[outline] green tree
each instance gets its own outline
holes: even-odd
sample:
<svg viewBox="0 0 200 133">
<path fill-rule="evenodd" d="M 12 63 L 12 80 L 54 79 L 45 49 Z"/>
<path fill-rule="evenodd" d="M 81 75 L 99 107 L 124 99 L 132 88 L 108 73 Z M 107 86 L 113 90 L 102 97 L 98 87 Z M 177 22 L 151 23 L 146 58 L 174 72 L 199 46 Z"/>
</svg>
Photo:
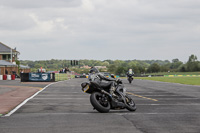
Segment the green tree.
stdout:
<svg viewBox="0 0 200 133">
<path fill-rule="evenodd" d="M 173 59 L 171 65 L 170 64 L 170 69 L 178 70 L 179 66 L 183 64 L 184 63 L 178 60 L 180 59 L 175 58 L 177 59 Z"/>
<path fill-rule="evenodd" d="M 18 72 L 17 72 L 19 75 L 20 71 L 20 61 L 18 60 L 16 60 L 16 63 L 18 67 Z"/>
<path fill-rule="evenodd" d="M 160 70 L 160 65 L 157 63 L 152 63 L 154 64 L 150 65 L 147 71 L 151 73 L 159 72 Z"/>
<path fill-rule="evenodd" d="M 183 64 L 179 66 L 178 71 L 182 72 L 186 72 L 187 71 L 187 67 L 186 64 Z"/>
<path fill-rule="evenodd" d="M 115 66 L 117 65 L 112 64 L 108 66 L 108 71 L 112 73 L 116 74 L 117 67 Z"/>
<path fill-rule="evenodd" d="M 198 71 L 199 70 L 198 66 L 199 62 L 197 60 L 197 56 L 196 56 L 192 54 L 193 55 L 189 56 L 188 62 L 186 63 L 187 69 L 187 71 L 191 71 L 190 72 L 194 71 Z"/>
<path fill-rule="evenodd" d="M 125 76 L 126 75 L 126 71 L 128 71 L 124 68 L 126 67 L 121 66 L 116 69 L 116 74 L 121 76 Z"/>
<path fill-rule="evenodd" d="M 107 61 L 105 61 L 101 64 L 104 66 L 108 67 L 109 66 L 109 62 Z"/>
</svg>

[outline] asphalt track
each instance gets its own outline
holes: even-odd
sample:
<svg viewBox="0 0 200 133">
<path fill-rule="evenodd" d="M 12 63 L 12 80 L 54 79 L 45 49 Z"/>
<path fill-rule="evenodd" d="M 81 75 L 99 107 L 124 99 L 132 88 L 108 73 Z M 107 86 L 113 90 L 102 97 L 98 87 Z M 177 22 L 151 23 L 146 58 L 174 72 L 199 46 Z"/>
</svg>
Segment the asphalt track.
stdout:
<svg viewBox="0 0 200 133">
<path fill-rule="evenodd" d="M 44 88 L 45 86 L 49 84 L 50 83 L 44 82 L 20 82 L 20 80 L 18 79 L 14 80 L 0 80 L 0 116 L 2 116 L 2 114 L 6 114 L 15 107 L 19 104 L 23 102 L 28 98 L 26 97 L 30 97 L 40 90 Z"/>
<path fill-rule="evenodd" d="M 136 102 L 137 108 L 136 112 L 130 112 L 127 110 L 113 110 L 108 113 L 99 113 L 95 110 L 94 110 L 89 101 L 89 95 L 82 92 L 79 84 L 87 79 L 73 79 L 68 81 L 60 82 L 51 85 L 42 91 L 40 93 L 30 100 L 10 116 L 0 118 L 0 133 L 77 133 L 95 133 L 93 132 L 102 133 L 200 133 L 200 86 L 194 86 L 150 81 L 140 80 L 136 80 L 130 85 L 125 79 L 124 81 L 126 89 Z"/>
</svg>

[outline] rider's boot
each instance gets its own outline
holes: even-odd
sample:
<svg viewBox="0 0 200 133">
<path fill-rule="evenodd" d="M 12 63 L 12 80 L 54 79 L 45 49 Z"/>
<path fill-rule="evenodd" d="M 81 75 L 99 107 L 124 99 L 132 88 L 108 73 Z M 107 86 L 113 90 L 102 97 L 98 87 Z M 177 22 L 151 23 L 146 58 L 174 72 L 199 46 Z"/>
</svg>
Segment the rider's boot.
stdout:
<svg viewBox="0 0 200 133">
<path fill-rule="evenodd" d="M 110 89 L 110 93 L 113 97 L 117 97 L 118 96 L 114 93 L 116 89 L 116 88 L 112 86 Z"/>
</svg>

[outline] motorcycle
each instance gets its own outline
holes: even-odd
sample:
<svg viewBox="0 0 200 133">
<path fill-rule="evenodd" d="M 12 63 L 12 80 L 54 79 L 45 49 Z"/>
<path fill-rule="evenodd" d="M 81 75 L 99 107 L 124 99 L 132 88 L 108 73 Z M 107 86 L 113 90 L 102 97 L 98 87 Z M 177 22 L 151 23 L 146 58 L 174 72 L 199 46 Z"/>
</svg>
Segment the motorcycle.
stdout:
<svg viewBox="0 0 200 133">
<path fill-rule="evenodd" d="M 128 80 L 130 84 L 132 83 L 133 79 L 133 77 L 132 76 L 128 76 Z"/>
<path fill-rule="evenodd" d="M 91 94 L 90 97 L 90 101 L 92 105 L 98 112 L 103 113 L 107 113 L 111 110 L 109 109 L 117 110 L 122 109 L 126 109 L 130 111 L 134 111 L 136 110 L 136 106 L 135 103 L 131 97 L 126 94 L 126 89 L 123 84 L 121 80 L 117 81 L 115 84 L 116 89 L 114 93 L 115 95 L 116 96 L 112 96 L 108 91 L 110 89 L 103 88 L 99 86 L 100 85 L 95 82 L 91 81 L 89 82 L 85 82 L 81 84 L 82 90 L 82 91 L 86 93 Z"/>
</svg>

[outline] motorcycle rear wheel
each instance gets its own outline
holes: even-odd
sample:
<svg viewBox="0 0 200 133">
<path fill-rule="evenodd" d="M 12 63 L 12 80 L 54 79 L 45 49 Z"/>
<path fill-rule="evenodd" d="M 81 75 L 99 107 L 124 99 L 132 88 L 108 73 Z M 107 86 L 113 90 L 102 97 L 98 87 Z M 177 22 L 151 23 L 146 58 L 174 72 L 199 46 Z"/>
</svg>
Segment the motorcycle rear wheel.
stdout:
<svg viewBox="0 0 200 133">
<path fill-rule="evenodd" d="M 92 105 L 95 109 L 101 113 L 108 113 L 110 109 L 110 104 L 108 100 L 104 98 L 107 98 L 102 96 L 104 95 L 102 95 L 102 94 L 98 92 L 93 92 L 95 93 L 92 93 L 90 97 L 90 101 Z"/>
</svg>

